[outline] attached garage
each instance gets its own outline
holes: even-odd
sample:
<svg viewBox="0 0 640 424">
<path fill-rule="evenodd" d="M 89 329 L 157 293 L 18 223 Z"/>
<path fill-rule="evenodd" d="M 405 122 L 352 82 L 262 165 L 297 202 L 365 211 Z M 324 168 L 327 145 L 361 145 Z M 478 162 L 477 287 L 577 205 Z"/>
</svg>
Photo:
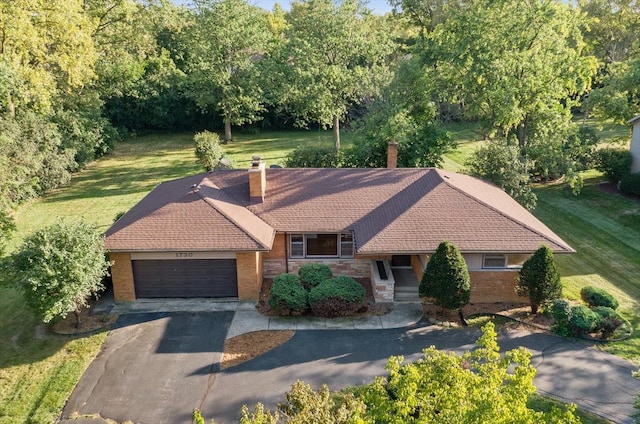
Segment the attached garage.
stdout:
<svg viewBox="0 0 640 424">
<path fill-rule="evenodd" d="M 217 298 L 238 297 L 237 270 L 235 259 L 197 259 L 153 260 L 148 259 L 144 260 L 132 260 L 133 277 L 135 282 L 135 298 L 191 298 L 195 297 L 204 298 Z"/>
</svg>

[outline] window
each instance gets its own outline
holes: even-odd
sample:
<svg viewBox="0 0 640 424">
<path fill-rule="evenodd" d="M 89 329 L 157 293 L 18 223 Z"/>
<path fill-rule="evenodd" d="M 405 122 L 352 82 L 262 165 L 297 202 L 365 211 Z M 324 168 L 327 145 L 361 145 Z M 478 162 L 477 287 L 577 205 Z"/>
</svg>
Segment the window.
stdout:
<svg viewBox="0 0 640 424">
<path fill-rule="evenodd" d="M 353 234 L 350 233 L 340 234 L 341 239 L 341 243 L 340 245 L 341 249 L 340 256 L 346 258 L 350 258 L 354 257 L 354 251 Z"/>
<path fill-rule="evenodd" d="M 302 234 L 294 234 L 290 236 L 290 258 L 304 258 L 304 238 Z"/>
<path fill-rule="evenodd" d="M 501 255 L 493 254 L 491 255 L 484 255 L 483 260 L 483 268 L 490 268 L 495 269 L 502 268 L 506 268 L 507 260 L 506 255 Z"/>
<path fill-rule="evenodd" d="M 294 258 L 319 257 L 335 257 L 354 258 L 354 250 L 353 235 L 349 233 L 340 234 L 324 233 L 315 234 L 291 234 L 289 237 L 289 257 Z"/>
<path fill-rule="evenodd" d="M 338 256 L 337 234 L 305 234 L 306 244 L 306 257 L 317 256 Z"/>
</svg>

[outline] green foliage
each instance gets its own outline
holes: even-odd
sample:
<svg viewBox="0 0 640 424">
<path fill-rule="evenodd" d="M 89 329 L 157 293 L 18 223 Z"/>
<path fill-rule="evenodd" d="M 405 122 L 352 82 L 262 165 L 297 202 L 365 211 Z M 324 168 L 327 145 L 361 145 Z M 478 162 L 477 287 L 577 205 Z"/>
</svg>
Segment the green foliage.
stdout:
<svg viewBox="0 0 640 424">
<path fill-rule="evenodd" d="M 201 411 L 198 409 L 194 409 L 192 413 L 193 424 L 206 424 L 204 417 L 202 415 Z"/>
<path fill-rule="evenodd" d="M 598 323 L 599 319 L 598 315 L 588 307 L 584 305 L 579 305 L 571 307 L 571 315 L 568 321 L 573 334 L 577 336 L 584 336 L 593 331 Z"/>
<path fill-rule="evenodd" d="M 554 300 L 560 298 L 562 293 L 562 286 L 553 253 L 547 246 L 542 246 L 524 263 L 519 273 L 518 282 L 516 289 L 519 295 L 528 297 L 531 307 L 532 313 L 537 313 L 540 306 L 545 306 L 549 304 Z"/>
<path fill-rule="evenodd" d="M 477 342 L 477 348 L 460 356 L 454 353 L 441 351 L 432 346 L 424 350 L 424 357 L 416 362 L 403 364 L 403 357 L 390 357 L 387 367 L 388 375 L 384 377 L 377 377 L 374 383 L 358 390 L 358 397 L 365 402 L 368 422 L 415 423 L 440 423 L 444 422 L 467 423 L 505 423 L 509 422 L 528 423 L 576 423 L 572 408 L 565 410 L 555 409 L 548 413 L 536 412 L 527 407 L 527 401 L 535 392 L 533 381 L 535 370 L 530 363 L 531 353 L 521 348 L 505 352 L 504 356 L 500 355 L 493 322 L 483 326 L 483 334 Z"/>
<path fill-rule="evenodd" d="M 331 269 L 327 265 L 318 263 L 313 263 L 311 264 L 305 264 L 300 267 L 298 273 L 303 284 L 304 284 L 308 287 L 312 287 L 316 286 L 326 280 L 330 279 L 333 275 Z"/>
<path fill-rule="evenodd" d="M 581 289 L 580 294 L 583 301 L 590 307 L 605 307 L 610 308 L 614 310 L 618 308 L 619 302 L 609 293 L 605 290 L 599 287 L 590 286 L 586 286 Z"/>
<path fill-rule="evenodd" d="M 11 215 L 7 211 L 0 209 L 0 257 L 2 257 L 7 244 L 12 235 L 16 229 L 15 223 Z"/>
<path fill-rule="evenodd" d="M 567 337 L 571 335 L 571 329 L 569 324 L 572 316 L 572 312 L 570 303 L 564 299 L 555 299 L 552 303 L 551 310 L 551 314 L 554 320 L 553 330 L 557 333 L 563 336 Z"/>
<path fill-rule="evenodd" d="M 265 15 L 256 7 L 244 0 L 197 0 L 194 24 L 185 35 L 191 50 L 188 59 L 187 93 L 203 111 L 216 111 L 222 118 L 225 125 L 225 142 L 232 141 L 231 126 L 258 121 L 264 109 L 264 90 L 260 83 L 260 72 L 257 65 L 256 57 L 265 53 L 269 34 Z"/>
<path fill-rule="evenodd" d="M 365 405 L 351 394 L 340 394 L 332 393 L 326 385 L 321 386 L 316 392 L 309 385 L 301 381 L 297 381 L 286 395 L 286 401 L 277 405 L 279 410 L 273 413 L 265 410 L 263 405 L 259 403 L 255 406 L 254 411 L 250 413 L 245 404 L 242 409 L 241 424 L 274 424 L 278 423 L 299 424 L 354 424 L 363 423 L 363 417 L 365 413 Z"/>
<path fill-rule="evenodd" d="M 364 287 L 357 282 L 352 278 L 344 276 L 340 276 L 331 279 L 327 279 L 311 289 L 309 293 L 309 301 L 310 307 L 314 315 L 326 317 L 349 316 L 362 308 L 364 299 L 366 293 Z"/>
<path fill-rule="evenodd" d="M 272 72 L 277 82 L 275 88 L 280 106 L 295 117 L 297 126 L 307 127 L 309 123 L 316 122 L 322 126 L 333 128 L 335 149 L 340 151 L 340 123 L 346 116 L 350 105 L 355 104 L 367 97 L 375 96 L 377 90 L 376 81 L 387 77 L 385 58 L 393 53 L 392 44 L 385 28 L 378 25 L 360 0 L 347 0 L 337 3 L 330 0 L 305 0 L 293 4 L 284 28 L 284 40 L 278 47 L 271 58 Z"/>
<path fill-rule="evenodd" d="M 340 166 L 342 155 L 340 151 L 336 151 L 334 147 L 316 146 L 301 146 L 290 152 L 286 159 L 285 166 L 292 168 L 336 168 Z"/>
<path fill-rule="evenodd" d="M 596 169 L 604 173 L 605 177 L 610 181 L 616 183 L 630 173 L 632 158 L 630 151 L 628 149 L 610 148 L 602 148 L 597 151 L 596 156 L 595 165 Z"/>
<path fill-rule="evenodd" d="M 345 154 L 345 167 L 387 167 L 387 143 L 392 140 L 398 143 L 397 167 L 442 167 L 444 154 L 452 150 L 455 145 L 449 134 L 442 130 L 436 119 L 437 111 L 432 98 L 433 87 L 425 79 L 425 75 L 417 60 L 413 59 L 401 61 L 393 80 L 383 91 L 380 97 L 375 99 L 368 105 L 365 116 L 356 123 L 359 135 L 352 147 Z"/>
<path fill-rule="evenodd" d="M 420 296 L 433 298 L 436 305 L 451 309 L 458 309 L 469 303 L 470 293 L 470 278 L 465 260 L 462 255 L 456 247 L 448 242 L 442 241 L 436 251 L 431 257 L 426 267 L 419 288 Z"/>
<path fill-rule="evenodd" d="M 208 172 L 215 169 L 224 155 L 223 149 L 220 143 L 220 139 L 218 134 L 210 132 L 205 130 L 205 131 L 195 134 L 193 138 L 195 143 L 195 154 L 198 161 Z"/>
<path fill-rule="evenodd" d="M 621 178 L 619 188 L 622 193 L 635 195 L 640 197 L 640 173 L 630 174 L 626 175 Z"/>
<path fill-rule="evenodd" d="M 103 289 L 102 278 L 108 274 L 109 263 L 105 258 L 106 253 L 100 232 L 93 226 L 80 221 L 76 222 L 60 221 L 54 225 L 40 230 L 26 239 L 13 260 L 17 281 L 22 285 L 27 303 L 42 319 L 46 323 L 56 318 L 63 318 L 70 312 L 78 313 L 81 308 L 88 306 L 89 299 Z"/>
<path fill-rule="evenodd" d="M 308 308 L 308 292 L 302 285 L 298 276 L 294 274 L 280 274 L 274 278 L 270 293 L 269 304 L 272 309 L 283 315 L 298 315 L 304 313 Z"/>
<path fill-rule="evenodd" d="M 530 171 L 532 163 L 521 155 L 517 146 L 509 145 L 504 142 L 493 142 L 476 150 L 466 164 L 471 173 L 494 183 L 526 208 L 530 210 L 535 208 L 537 199 L 531 188 Z"/>
</svg>

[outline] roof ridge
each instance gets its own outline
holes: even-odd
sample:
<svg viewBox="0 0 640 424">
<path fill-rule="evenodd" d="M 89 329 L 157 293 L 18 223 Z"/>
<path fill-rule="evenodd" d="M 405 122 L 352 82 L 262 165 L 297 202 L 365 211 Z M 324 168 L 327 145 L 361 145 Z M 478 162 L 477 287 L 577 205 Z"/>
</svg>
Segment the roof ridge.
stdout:
<svg viewBox="0 0 640 424">
<path fill-rule="evenodd" d="M 201 191 L 202 183 L 193 188 L 193 190 L 204 202 L 223 216 L 252 239 L 256 243 L 266 249 L 270 249 L 270 246 L 267 246 L 261 241 L 250 231 L 246 227 L 242 225 L 234 218 L 218 207 L 212 199 L 205 197 Z M 273 229 L 271 226 L 250 210 L 244 206 L 237 204 L 237 206 L 242 208 L 252 215 L 262 223 Z M 205 187 L 219 190 L 225 198 L 233 199 L 228 195 L 225 192 L 212 182 L 211 185 L 205 185 Z"/>
<path fill-rule="evenodd" d="M 562 244 L 552 239 L 547 235 L 542 233 L 536 229 L 516 218 L 487 203 L 485 201 L 452 183 L 447 176 L 442 174 L 442 172 L 449 172 L 435 168 L 436 172 L 444 184 L 471 199 L 498 213 L 509 220 L 518 224 L 531 231 L 552 243 L 562 247 L 569 252 L 574 252 L 576 251 L 562 240 Z M 488 182 L 496 188 L 508 195 L 505 191 L 492 182 Z M 461 174 L 455 173 L 458 175 L 475 178 L 465 174 Z M 539 222 L 546 226 L 542 221 L 541 221 Z M 516 200 L 509 196 L 514 201 Z"/>
</svg>

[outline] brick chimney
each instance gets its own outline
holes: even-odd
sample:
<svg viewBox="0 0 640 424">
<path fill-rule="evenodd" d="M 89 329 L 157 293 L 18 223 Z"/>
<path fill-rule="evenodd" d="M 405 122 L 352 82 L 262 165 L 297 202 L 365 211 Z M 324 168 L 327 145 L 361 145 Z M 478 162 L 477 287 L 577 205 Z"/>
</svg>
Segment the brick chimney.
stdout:
<svg viewBox="0 0 640 424">
<path fill-rule="evenodd" d="M 397 166 L 398 148 L 398 143 L 394 140 L 392 140 L 388 142 L 387 158 L 387 168 L 396 168 Z"/>
<path fill-rule="evenodd" d="M 263 202 L 266 189 L 266 177 L 265 164 L 261 161 L 261 157 L 257 155 L 253 156 L 249 170 L 249 188 L 250 200 L 253 202 Z"/>
</svg>

